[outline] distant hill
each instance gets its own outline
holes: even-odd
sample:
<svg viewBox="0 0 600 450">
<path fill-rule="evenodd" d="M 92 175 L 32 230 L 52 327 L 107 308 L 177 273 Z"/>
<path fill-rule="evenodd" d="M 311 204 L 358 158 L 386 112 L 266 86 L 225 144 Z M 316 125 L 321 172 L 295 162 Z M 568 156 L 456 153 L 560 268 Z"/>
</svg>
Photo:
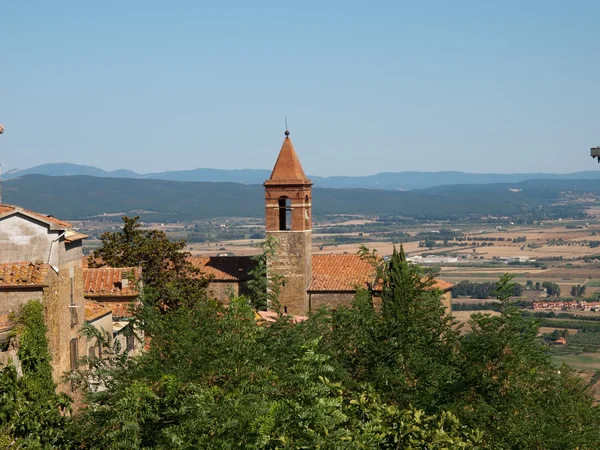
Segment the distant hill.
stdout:
<svg viewBox="0 0 600 450">
<path fill-rule="evenodd" d="M 4 182 L 3 201 L 66 219 L 80 219 L 107 214 L 141 215 L 144 219 L 169 222 L 207 219 L 221 217 L 262 217 L 264 213 L 264 193 L 263 186 L 213 182 L 178 182 L 166 180 L 96 177 L 86 176 L 59 176 L 27 175 Z M 553 204 L 560 199 L 563 191 L 600 192 L 600 180 L 531 180 L 513 184 L 463 185 L 435 187 L 414 191 L 386 191 L 367 189 L 342 189 L 314 188 L 313 193 L 314 214 L 318 216 L 326 214 L 359 214 L 385 216 L 389 215 L 438 219 L 443 218 L 460 218 L 470 215 L 561 214 L 565 216 L 578 209 L 571 207 L 561 207 L 559 213 Z"/>
<path fill-rule="evenodd" d="M 600 179 L 600 171 L 590 171 L 567 174 L 535 173 L 513 174 L 480 174 L 451 171 L 438 172 L 387 172 L 366 176 L 335 176 L 329 177 L 309 176 L 316 186 L 328 188 L 359 188 L 389 190 L 411 190 L 443 185 L 474 184 L 514 183 L 532 179 L 552 179 L 565 180 L 588 179 Z M 127 170 L 105 171 L 95 167 L 64 163 L 46 164 L 24 170 L 11 171 L 6 174 L 5 178 L 17 178 L 24 175 L 37 174 L 52 176 L 65 176 L 84 175 L 100 177 L 123 178 L 138 178 L 193 182 L 226 182 L 248 184 L 262 184 L 270 175 L 270 170 L 253 169 L 229 170 L 201 168 L 197 169 L 141 174 Z"/>
<path fill-rule="evenodd" d="M 10 171 L 6 173 L 4 177 L 8 179 L 27 175 L 36 174 L 52 176 L 64 176 L 85 175 L 99 177 L 120 177 L 135 178 L 139 176 L 137 173 L 129 170 L 123 170 L 107 171 L 91 166 L 66 163 L 49 163 L 22 170 Z"/>
</svg>

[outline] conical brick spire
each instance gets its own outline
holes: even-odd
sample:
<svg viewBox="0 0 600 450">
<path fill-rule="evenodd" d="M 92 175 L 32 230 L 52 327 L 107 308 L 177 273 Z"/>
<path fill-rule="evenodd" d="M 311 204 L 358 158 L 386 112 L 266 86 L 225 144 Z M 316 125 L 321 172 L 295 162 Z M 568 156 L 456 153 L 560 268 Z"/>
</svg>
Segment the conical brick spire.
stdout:
<svg viewBox="0 0 600 450">
<path fill-rule="evenodd" d="M 286 131 L 286 136 L 274 167 L 270 177 L 265 184 L 274 184 L 295 182 L 302 184 L 310 183 L 304 172 L 291 140 L 289 137 L 289 131 Z"/>
</svg>

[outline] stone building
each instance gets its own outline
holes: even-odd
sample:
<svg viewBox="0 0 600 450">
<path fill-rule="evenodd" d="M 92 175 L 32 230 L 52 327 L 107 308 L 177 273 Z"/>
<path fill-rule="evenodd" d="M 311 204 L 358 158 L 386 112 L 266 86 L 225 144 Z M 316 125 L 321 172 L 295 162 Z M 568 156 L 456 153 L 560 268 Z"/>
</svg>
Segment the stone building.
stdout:
<svg viewBox="0 0 600 450">
<path fill-rule="evenodd" d="M 338 254 L 324 255 L 312 255 L 312 182 L 306 177 L 287 130 L 284 141 L 270 178 L 265 181 L 265 217 L 266 235 L 274 237 L 277 241 L 276 254 L 267 261 L 267 270 L 282 276 L 283 280 L 279 301 L 283 312 L 296 316 L 301 316 L 322 305 L 334 308 L 351 302 L 359 288 L 369 289 L 378 294 L 374 270 L 371 264 L 357 255 Z M 247 291 L 246 284 L 250 278 L 249 271 L 255 264 L 250 257 L 215 256 L 208 258 L 191 258 L 194 265 L 210 279 L 209 289 L 217 299 L 227 301 L 229 292 L 239 295 Z M 443 292 L 443 302 L 447 311 L 451 312 L 451 294 L 452 284 L 438 279 L 435 286 Z"/>
<path fill-rule="evenodd" d="M 82 240 L 87 237 L 73 230 L 71 224 L 46 215 L 37 213 L 12 205 L 0 204 L 0 323 L 4 323 L 4 336 L 10 327 L 9 318 L 10 314 L 18 311 L 23 304 L 32 299 L 40 300 L 44 306 L 45 321 L 48 329 L 49 348 L 52 359 L 53 377 L 58 384 L 63 373 L 75 367 L 78 359 L 86 349 L 86 340 L 80 336 L 80 329 L 84 319 L 83 273 L 81 264 L 82 254 Z"/>
</svg>

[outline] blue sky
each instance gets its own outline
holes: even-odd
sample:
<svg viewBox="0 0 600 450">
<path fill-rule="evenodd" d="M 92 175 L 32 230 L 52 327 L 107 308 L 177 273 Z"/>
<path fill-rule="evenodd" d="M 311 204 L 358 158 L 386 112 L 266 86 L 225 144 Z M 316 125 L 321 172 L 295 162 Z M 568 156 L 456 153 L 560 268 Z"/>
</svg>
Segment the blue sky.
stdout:
<svg viewBox="0 0 600 450">
<path fill-rule="evenodd" d="M 165 1 L 0 1 L 0 119 L 7 131 L 0 138 L 0 162 L 9 168 L 24 168 L 52 161 L 94 165 L 109 170 L 123 168 L 144 172 L 197 168 L 271 168 L 280 149 L 286 115 L 294 143 L 306 172 L 316 175 L 363 175 L 386 171 L 565 172 L 597 169 L 588 148 L 600 144 L 600 1 L 516 1 L 245 1 L 241 2 Z"/>
</svg>

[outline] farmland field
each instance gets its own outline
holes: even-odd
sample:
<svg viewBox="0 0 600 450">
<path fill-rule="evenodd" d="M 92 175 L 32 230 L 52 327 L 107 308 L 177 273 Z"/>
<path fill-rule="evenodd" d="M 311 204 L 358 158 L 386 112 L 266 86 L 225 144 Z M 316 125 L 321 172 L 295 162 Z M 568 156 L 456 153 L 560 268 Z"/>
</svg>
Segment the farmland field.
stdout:
<svg viewBox="0 0 600 450">
<path fill-rule="evenodd" d="M 600 370 L 600 354 L 583 354 L 579 355 L 567 355 L 553 356 L 552 359 L 554 363 L 558 366 L 562 365 L 563 363 L 575 369 L 588 370 Z"/>
</svg>

